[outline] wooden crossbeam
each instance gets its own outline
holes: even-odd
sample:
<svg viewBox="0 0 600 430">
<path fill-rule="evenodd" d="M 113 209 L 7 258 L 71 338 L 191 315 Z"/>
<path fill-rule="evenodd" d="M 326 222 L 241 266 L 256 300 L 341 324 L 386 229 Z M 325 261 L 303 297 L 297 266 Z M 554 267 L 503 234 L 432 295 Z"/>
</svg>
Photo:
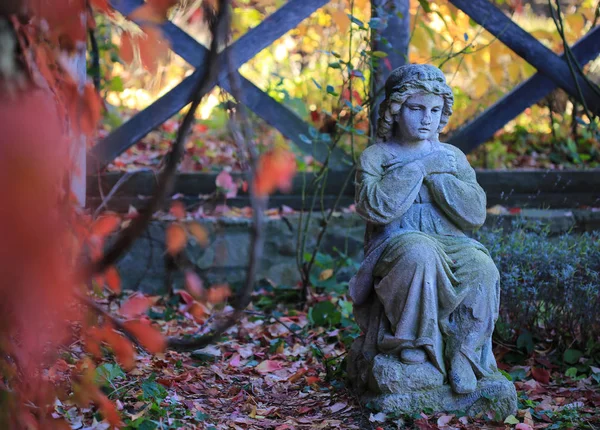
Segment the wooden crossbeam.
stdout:
<svg viewBox="0 0 600 430">
<path fill-rule="evenodd" d="M 206 63 L 202 61 L 197 64 L 197 70 L 174 88 L 155 102 L 115 130 L 111 134 L 94 146 L 88 155 L 88 171 L 96 171 L 102 168 L 157 126 L 175 114 L 190 102 L 195 85 L 200 76 L 204 74 Z M 219 55 L 217 67 L 222 70 L 217 77 L 208 87 L 212 89 L 218 82 L 226 82 L 231 68 L 237 72 L 238 68 L 302 21 L 317 9 L 327 3 L 328 0 L 291 0 L 250 31 Z M 115 8 L 123 7 L 122 12 L 132 11 L 135 7 L 126 0 L 119 0 L 112 3 Z M 187 51 L 186 55 L 202 60 L 206 53 L 198 52 L 191 53 Z M 175 31 L 173 24 L 168 24 L 167 29 L 167 37 Z M 184 35 L 192 40 L 188 35 Z"/>
<path fill-rule="evenodd" d="M 556 83 L 540 71 L 520 84 L 475 119 L 458 129 L 450 138 L 448 142 L 458 147 L 465 153 L 469 152 L 492 137 L 496 131 L 500 129 L 508 122 L 513 119 L 527 108 L 543 98 L 556 88 Z M 600 49 L 600 26 L 594 28 L 571 48 L 579 64 L 585 64 L 596 58 Z"/>
<path fill-rule="evenodd" d="M 590 110 L 596 114 L 600 115 L 600 96 L 588 84 L 578 72 L 576 72 L 577 84 L 574 80 L 573 76 L 565 59 L 560 57 L 542 44 L 538 40 L 515 23 L 500 10 L 488 0 L 449 0 L 453 4 L 496 37 L 517 54 L 553 81 L 558 87 L 563 88 L 570 96 L 581 99 L 577 85 L 579 85 L 585 102 Z"/>
<path fill-rule="evenodd" d="M 284 136 L 292 141 L 302 151 L 307 154 L 311 154 L 317 161 L 324 161 L 328 154 L 328 147 L 322 144 L 312 145 L 305 142 L 300 136 L 302 135 L 309 136 L 309 125 L 288 108 L 275 100 L 235 70 L 236 78 L 240 84 L 239 102 L 248 108 L 270 125 L 280 131 Z M 171 43 L 171 49 L 182 58 L 193 66 L 201 64 L 208 52 L 207 48 L 200 44 L 173 23 L 167 21 L 162 28 L 164 33 Z M 347 168 L 351 161 L 346 153 L 336 147 L 330 155 L 329 165 L 334 170 Z M 229 78 L 219 82 L 219 86 L 232 94 Z M 125 0 L 129 3 L 141 3 L 141 0 Z"/>
</svg>

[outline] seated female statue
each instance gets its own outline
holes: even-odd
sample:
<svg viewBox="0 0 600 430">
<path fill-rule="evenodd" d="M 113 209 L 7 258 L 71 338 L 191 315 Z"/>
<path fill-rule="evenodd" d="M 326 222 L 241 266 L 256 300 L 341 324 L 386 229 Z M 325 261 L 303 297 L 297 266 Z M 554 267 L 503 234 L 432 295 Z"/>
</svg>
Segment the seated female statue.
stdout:
<svg viewBox="0 0 600 430">
<path fill-rule="evenodd" d="M 452 114 L 453 94 L 440 70 L 430 65 L 407 65 L 395 70 L 386 82 L 386 97 L 380 107 L 376 142 L 363 152 L 358 163 L 356 181 L 356 208 L 359 215 L 367 221 L 365 260 L 350 284 L 350 295 L 354 303 L 356 320 L 366 334 L 362 351 L 372 356 L 379 353 L 392 354 L 405 364 L 431 362 L 444 376 L 455 393 L 469 393 L 476 390 L 478 379 L 498 372 L 492 350 L 491 338 L 499 308 L 499 273 L 484 246 L 464 233 L 482 226 L 486 215 L 486 196 L 464 154 L 456 147 L 439 141 L 438 136 Z"/>
</svg>

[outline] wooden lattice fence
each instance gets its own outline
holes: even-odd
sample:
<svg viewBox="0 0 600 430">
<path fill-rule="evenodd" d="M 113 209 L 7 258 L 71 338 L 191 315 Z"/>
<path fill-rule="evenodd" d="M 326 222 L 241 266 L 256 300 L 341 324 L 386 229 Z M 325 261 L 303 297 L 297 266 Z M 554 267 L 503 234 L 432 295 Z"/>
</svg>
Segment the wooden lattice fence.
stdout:
<svg viewBox="0 0 600 430">
<path fill-rule="evenodd" d="M 582 75 L 581 67 L 598 56 L 600 49 L 600 26 L 594 28 L 570 48 L 573 55 L 557 55 L 520 27 L 488 0 L 448 0 L 537 69 L 537 73 L 522 83 L 477 117 L 462 126 L 450 136 L 449 142 L 468 152 L 492 137 L 494 133 L 527 108 L 545 97 L 556 88 L 561 88 L 596 114 L 600 114 L 600 90 Z M 289 109 L 276 101 L 238 73 L 239 67 L 293 28 L 315 11 L 326 4 L 329 0 L 289 0 L 287 3 L 225 50 L 219 57 L 221 72 L 211 86 L 217 85 L 231 93 L 229 74 L 235 73 L 240 86 L 241 103 L 278 130 L 301 150 L 312 154 L 318 160 L 323 160 L 330 151 L 324 144 L 309 145 L 302 137 L 309 135 L 309 125 Z M 151 105 L 137 114 L 98 143 L 91 151 L 88 158 L 88 172 L 97 172 L 189 103 L 197 81 L 204 72 L 207 49 L 171 22 L 165 22 L 162 28 L 171 45 L 172 50 L 196 68 L 195 72 Z M 112 0 L 113 7 L 127 16 L 142 4 L 143 0 Z M 331 155 L 330 166 L 338 170 L 347 169 L 348 156 L 336 149 Z M 405 0 L 372 0 L 379 5 L 384 1 L 390 2 L 390 13 Z M 398 49 L 391 46 L 397 58 Z"/>
</svg>

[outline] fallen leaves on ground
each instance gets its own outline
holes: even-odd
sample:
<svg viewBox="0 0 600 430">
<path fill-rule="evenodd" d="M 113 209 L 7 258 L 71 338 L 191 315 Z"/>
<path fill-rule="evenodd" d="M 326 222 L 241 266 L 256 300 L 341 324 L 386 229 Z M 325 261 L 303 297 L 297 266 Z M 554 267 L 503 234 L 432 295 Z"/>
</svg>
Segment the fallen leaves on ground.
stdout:
<svg viewBox="0 0 600 430">
<path fill-rule="evenodd" d="M 600 385 L 594 376 L 568 377 L 544 357 L 530 357 L 525 365 L 511 366 L 500 362 L 500 367 L 514 377 L 519 399 L 519 411 L 504 421 L 497 421 L 492 413 L 472 418 L 466 417 L 458 411 L 434 414 L 424 412 L 415 417 L 399 417 L 360 406 L 344 380 L 343 363 L 347 350 L 343 341 L 353 329 L 349 327 L 328 328 L 312 326 L 307 313 L 295 309 L 292 303 L 285 307 L 280 305 L 266 309 L 251 307 L 242 318 L 220 341 L 190 354 L 171 351 L 150 355 L 138 350 L 135 365 L 131 359 L 132 351 L 119 351 L 120 338 L 111 328 L 105 331 L 111 336 L 110 343 L 121 363 L 126 364 L 127 372 L 107 354 L 95 362 L 95 377 L 102 387 L 102 393 L 116 405 L 114 410 L 105 402 L 101 402 L 100 415 L 93 409 L 78 406 L 71 398 L 57 400 L 54 416 L 66 418 L 74 429 L 108 429 L 107 419 L 113 423 L 120 418 L 128 429 L 182 428 L 197 429 L 388 429 L 405 428 L 428 429 L 522 429 L 594 428 L 600 425 Z M 107 310 L 136 315 L 145 307 L 146 315 L 125 324 L 134 324 L 148 350 L 159 350 L 163 345 L 153 345 L 154 337 L 148 330 L 159 330 L 166 336 L 204 334 L 210 321 L 221 312 L 230 312 L 231 308 L 223 304 L 203 307 L 201 320 L 194 316 L 190 306 L 197 302 L 184 290 L 170 298 L 145 297 L 138 293 L 121 300 L 103 301 Z M 74 364 L 83 354 L 82 346 L 76 342 L 47 374 L 57 385 L 77 372 Z M 273 296 L 274 292 L 259 290 L 254 298 Z"/>
</svg>

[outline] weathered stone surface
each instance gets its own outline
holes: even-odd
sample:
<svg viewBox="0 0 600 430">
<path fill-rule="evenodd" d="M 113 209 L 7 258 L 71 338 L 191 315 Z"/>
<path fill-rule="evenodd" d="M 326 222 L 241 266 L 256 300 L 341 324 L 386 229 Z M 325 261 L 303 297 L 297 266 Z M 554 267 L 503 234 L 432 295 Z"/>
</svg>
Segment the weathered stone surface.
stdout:
<svg viewBox="0 0 600 430">
<path fill-rule="evenodd" d="M 209 233 L 210 239 L 208 248 L 203 248 L 191 240 L 185 251 L 185 256 L 201 275 L 204 281 L 210 284 L 227 282 L 233 284 L 243 282 L 247 263 L 247 253 L 250 236 L 250 223 L 248 219 L 239 220 L 227 219 L 225 220 L 200 220 Z M 157 294 L 165 291 L 164 231 L 169 222 L 154 221 L 150 227 L 134 244 L 132 248 L 118 264 L 123 282 L 124 288 L 139 290 L 152 294 Z M 298 219 L 298 215 L 287 215 L 287 223 L 281 219 L 272 219 L 267 222 L 267 242 L 265 248 L 263 267 L 259 275 L 272 281 L 277 285 L 295 286 L 300 279 L 296 263 L 296 236 Z M 527 213 L 527 217 L 520 215 L 504 215 L 488 216 L 485 226 L 491 228 L 503 227 L 507 232 L 514 228 L 514 222 L 536 224 L 551 223 L 550 230 L 556 233 L 563 233 L 572 228 L 572 217 L 575 216 L 577 230 L 600 230 L 600 213 L 587 210 L 573 210 L 573 215 L 564 211 L 553 211 L 534 213 Z M 343 251 L 347 248 L 348 255 L 357 263 L 362 257 L 362 243 L 364 236 L 364 221 L 355 213 L 341 213 L 332 219 L 322 247 L 323 252 L 332 255 L 337 255 L 333 248 Z M 308 245 L 310 250 L 318 233 L 318 224 L 321 219 L 319 215 L 314 218 L 309 229 Z M 354 269 L 343 268 L 338 274 L 338 282 L 348 281 L 354 273 Z M 175 285 L 182 285 L 183 280 L 182 276 L 175 274 Z M 222 257 L 228 255 L 231 247 L 235 248 L 232 253 L 234 258 L 226 260 Z M 220 259 L 215 257 L 222 251 Z"/>
<path fill-rule="evenodd" d="M 244 218 L 224 218 L 216 220 L 206 219 L 197 220 L 208 230 L 209 242 L 205 249 L 191 239 L 185 250 L 178 259 L 178 266 L 195 269 L 207 285 L 222 283 L 237 284 L 242 283 L 245 277 L 250 243 L 251 220 Z M 165 229 L 169 222 L 156 221 L 151 223 L 149 228 L 134 244 L 132 248 L 118 264 L 124 288 L 139 290 L 151 294 L 165 293 L 167 271 L 165 264 Z M 294 286 L 300 281 L 296 260 L 299 215 L 288 215 L 286 219 L 276 218 L 268 219 L 266 223 L 265 244 L 258 279 L 269 280 L 275 285 Z M 364 235 L 364 223 L 354 214 L 340 214 L 333 217 L 321 246 L 321 252 L 336 256 L 340 252 L 345 252 L 353 261 L 359 261 L 362 256 L 362 243 Z M 322 221 L 322 214 L 313 214 L 307 230 L 306 249 L 311 252 L 315 245 Z M 176 289 L 183 287 L 183 275 L 174 272 L 172 280 Z M 348 280 L 350 274 L 339 274 Z"/>
<path fill-rule="evenodd" d="M 393 71 L 386 82 L 386 97 L 380 106 L 376 141 L 361 153 L 356 170 L 356 211 L 367 223 L 365 258 L 357 273 L 349 282 L 349 295 L 353 302 L 356 321 L 365 334 L 352 349 L 349 359 L 349 373 L 357 390 L 369 389 L 362 396 L 383 410 L 409 414 L 429 409 L 437 412 L 459 410 L 472 414 L 493 408 L 501 420 L 516 410 L 516 392 L 511 383 L 498 373 L 491 338 L 499 310 L 499 273 L 486 248 L 466 233 L 483 226 L 486 218 L 486 196 L 464 154 L 456 147 L 439 141 L 439 135 L 452 113 L 453 93 L 440 69 L 429 65 L 406 65 Z"/>
<path fill-rule="evenodd" d="M 474 416 L 482 412 L 486 413 L 491 412 L 492 416 L 502 419 L 517 412 L 517 397 L 514 385 L 501 374 L 479 380 L 475 391 L 468 394 L 455 394 L 449 386 L 445 385 L 425 390 L 418 390 L 414 391 L 400 390 L 393 394 L 365 395 L 360 400 L 365 404 L 369 403 L 375 408 L 389 413 L 393 412 L 411 415 L 426 410 L 453 412 L 458 411 L 463 412 L 470 416 Z"/>
<path fill-rule="evenodd" d="M 403 363 L 396 357 L 384 354 L 378 354 L 373 361 L 369 387 L 372 392 L 386 394 L 390 394 L 415 391 L 429 390 L 443 386 L 444 382 L 444 377 L 429 361 L 419 364 L 414 364 L 408 365 Z"/>
</svg>

